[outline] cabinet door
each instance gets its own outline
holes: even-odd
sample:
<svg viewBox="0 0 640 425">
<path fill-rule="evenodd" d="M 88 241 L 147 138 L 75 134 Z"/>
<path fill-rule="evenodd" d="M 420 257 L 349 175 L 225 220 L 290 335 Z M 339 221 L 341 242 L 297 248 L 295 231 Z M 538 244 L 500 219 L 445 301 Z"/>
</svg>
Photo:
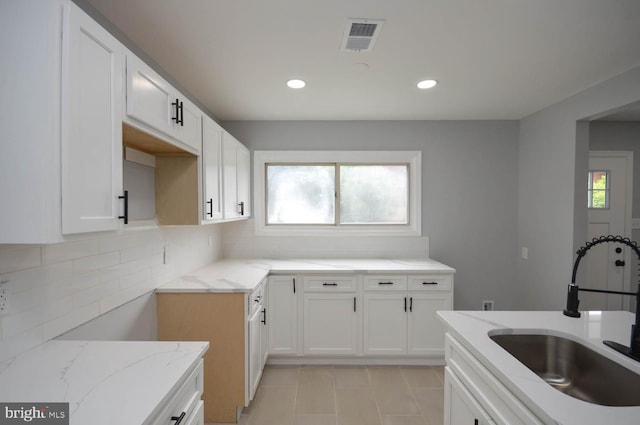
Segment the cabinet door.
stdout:
<svg viewBox="0 0 640 425">
<path fill-rule="evenodd" d="M 495 423 L 474 397 L 468 391 L 461 382 L 451 371 L 448 367 L 445 370 L 445 402 L 444 425 L 495 425 Z"/>
<path fill-rule="evenodd" d="M 267 282 L 263 286 L 263 295 L 264 303 L 261 314 L 262 314 L 261 323 L 261 369 L 264 369 L 269 353 L 269 340 L 268 342 L 269 334 L 268 336 L 269 323 L 267 320 L 267 303 L 269 290 Z"/>
<path fill-rule="evenodd" d="M 203 119 L 203 126 L 202 131 L 203 135 L 202 144 L 202 170 L 203 192 L 203 221 L 217 220 L 222 218 L 222 170 L 221 163 L 222 159 L 221 155 L 222 141 L 222 128 L 210 118 L 205 116 Z"/>
<path fill-rule="evenodd" d="M 399 355 L 406 354 L 407 348 L 407 305 L 408 299 L 406 293 L 389 293 L 379 294 L 364 294 L 364 325 L 363 346 L 364 354 L 375 355 Z"/>
<path fill-rule="evenodd" d="M 223 179 L 224 185 L 223 189 L 224 207 L 224 219 L 237 218 L 240 216 L 239 211 L 237 188 L 237 145 L 240 143 L 227 132 L 223 130 L 223 146 L 222 150 L 223 160 Z"/>
<path fill-rule="evenodd" d="M 249 400 L 253 400 L 255 392 L 261 377 L 262 371 L 261 353 L 262 353 L 260 345 L 261 341 L 261 324 L 262 310 L 258 310 L 248 321 L 249 333 L 249 370 L 248 374 L 249 378 Z"/>
<path fill-rule="evenodd" d="M 358 355 L 358 328 L 357 299 L 356 294 L 328 293 L 304 294 L 304 333 L 304 355 Z"/>
<path fill-rule="evenodd" d="M 247 148 L 243 145 L 229 133 L 223 130 L 223 158 L 224 190 L 224 218 L 228 219 L 241 218 L 248 218 L 250 214 L 250 154 Z"/>
<path fill-rule="evenodd" d="M 448 293 L 409 293 L 408 337 L 408 354 L 413 355 L 444 355 L 444 350 L 445 330 L 444 326 L 438 318 L 436 314 L 437 310 L 449 310 L 452 308 L 451 295 Z"/>
<path fill-rule="evenodd" d="M 192 148 L 197 152 L 200 152 L 202 133 L 202 119 L 203 115 L 200 109 L 194 104 L 181 95 L 178 96 L 181 106 L 180 115 L 183 123 L 179 124 L 174 121 L 172 123 L 174 130 L 174 137 Z"/>
<path fill-rule="evenodd" d="M 122 100 L 123 50 L 119 42 L 75 5 L 71 5 L 68 32 L 68 61 L 63 80 L 67 86 L 67 96 L 63 96 L 63 112 L 61 164 L 62 190 L 62 230 L 64 234 L 111 230 L 119 226 L 118 218 L 122 203 L 118 198 L 122 193 L 122 122 L 121 108 Z"/>
<path fill-rule="evenodd" d="M 176 117 L 177 110 L 175 104 L 176 98 L 172 87 L 154 71 L 133 54 L 126 54 L 126 69 L 127 115 L 167 135 L 171 136 L 173 132 L 172 119 Z"/>
<path fill-rule="evenodd" d="M 250 153 L 248 149 L 239 142 L 237 145 L 237 201 L 239 204 L 239 212 L 241 217 L 249 217 L 251 213 L 250 186 Z"/>
<path fill-rule="evenodd" d="M 268 303 L 267 307 L 268 335 L 269 342 L 268 347 L 269 354 L 277 355 L 280 354 L 297 354 L 298 350 L 298 303 L 297 294 L 299 290 L 298 283 L 295 277 L 287 276 L 270 276 L 268 283 L 268 293 L 267 297 Z"/>
</svg>

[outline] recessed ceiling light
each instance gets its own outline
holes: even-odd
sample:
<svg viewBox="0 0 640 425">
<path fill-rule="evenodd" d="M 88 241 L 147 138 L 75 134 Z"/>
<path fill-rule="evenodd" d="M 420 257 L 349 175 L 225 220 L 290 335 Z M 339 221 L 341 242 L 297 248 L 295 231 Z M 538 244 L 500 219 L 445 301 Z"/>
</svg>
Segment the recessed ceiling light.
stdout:
<svg viewBox="0 0 640 425">
<path fill-rule="evenodd" d="M 420 89 L 427 89 L 432 88 L 437 85 L 438 82 L 435 80 L 428 79 L 430 80 L 424 80 L 417 83 L 417 87 Z"/>
<path fill-rule="evenodd" d="M 306 84 L 305 81 L 298 79 L 292 79 L 287 81 L 287 86 L 293 89 L 299 89 L 305 87 Z"/>
</svg>

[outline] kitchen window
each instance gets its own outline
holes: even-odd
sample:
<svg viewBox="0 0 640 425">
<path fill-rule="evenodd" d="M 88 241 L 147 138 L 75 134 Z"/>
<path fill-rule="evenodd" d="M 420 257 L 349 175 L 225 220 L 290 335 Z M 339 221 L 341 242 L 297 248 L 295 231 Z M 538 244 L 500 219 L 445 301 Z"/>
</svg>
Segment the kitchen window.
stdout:
<svg viewBox="0 0 640 425">
<path fill-rule="evenodd" d="M 420 179 L 421 153 L 413 151 L 318 151 L 310 152 L 288 151 L 255 151 L 254 156 L 255 203 L 256 234 L 281 235 L 420 235 Z"/>
</svg>

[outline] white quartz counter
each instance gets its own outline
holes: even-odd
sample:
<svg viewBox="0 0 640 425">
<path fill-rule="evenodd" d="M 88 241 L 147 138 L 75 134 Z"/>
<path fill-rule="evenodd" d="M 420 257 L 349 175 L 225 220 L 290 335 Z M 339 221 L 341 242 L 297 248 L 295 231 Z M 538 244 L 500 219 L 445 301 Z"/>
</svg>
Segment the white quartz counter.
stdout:
<svg viewBox="0 0 640 425">
<path fill-rule="evenodd" d="M 207 342 L 131 342 L 109 341 L 49 341 L 5 362 L 0 363 L 0 402 L 46 403 L 51 402 L 69 402 L 70 425 L 145 424 L 160 412 L 172 392 L 176 390 L 191 368 L 209 347 Z"/>
<path fill-rule="evenodd" d="M 636 425 L 640 423 L 640 407 L 611 407 L 596 405 L 573 398 L 554 389 L 489 338 L 487 333 L 497 330 L 515 330 L 515 332 L 553 334 L 570 338 L 581 343 L 628 368 L 636 373 L 640 374 L 640 363 L 630 359 L 614 351 L 602 344 L 602 340 L 613 340 L 628 346 L 634 316 L 627 312 L 582 312 L 582 317 L 578 319 L 566 317 L 560 312 L 509 312 L 495 311 L 487 312 L 441 311 L 439 315 L 444 322 L 449 332 L 454 336 L 492 373 L 537 416 L 546 424 L 581 425 L 594 424 Z"/>
<path fill-rule="evenodd" d="M 158 288 L 156 292 L 250 292 L 269 274 L 326 273 L 423 273 L 434 274 L 445 273 L 449 274 L 454 273 L 454 269 L 441 263 L 428 259 L 315 259 L 283 260 L 259 259 L 249 259 L 245 260 L 228 260 L 218 261 L 172 281 Z"/>
</svg>

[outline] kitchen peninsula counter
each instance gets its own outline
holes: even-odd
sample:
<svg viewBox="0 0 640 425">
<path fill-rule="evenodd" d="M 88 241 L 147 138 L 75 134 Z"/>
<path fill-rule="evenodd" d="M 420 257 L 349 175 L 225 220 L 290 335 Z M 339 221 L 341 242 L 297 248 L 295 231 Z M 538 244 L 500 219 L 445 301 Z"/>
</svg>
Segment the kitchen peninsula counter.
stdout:
<svg viewBox="0 0 640 425">
<path fill-rule="evenodd" d="M 61 341 L 53 339 L 0 364 L 0 402 L 41 403 L 68 402 L 70 425 L 150 424 L 165 407 L 171 398 L 197 366 L 210 345 L 206 342 Z"/>
<path fill-rule="evenodd" d="M 573 425 L 601 424 L 637 425 L 640 417 L 640 406 L 613 407 L 594 404 L 571 397 L 551 387 L 523 364 L 492 340 L 488 335 L 499 334 L 546 334 L 564 337 L 580 343 L 629 369 L 629 373 L 640 373 L 640 363 L 618 353 L 603 344 L 602 340 L 611 340 L 628 345 L 631 326 L 634 316 L 630 312 L 614 311 L 584 311 L 581 318 L 568 318 L 560 312 L 458 311 L 440 311 L 439 315 L 445 324 L 448 334 L 447 363 L 455 374 L 460 374 L 458 365 L 465 363 L 462 353 L 466 351 L 473 359 L 468 365 L 477 361 L 479 365 L 461 372 L 463 376 L 470 376 L 482 369 L 488 370 L 487 382 L 497 379 L 497 384 L 473 395 L 481 399 L 489 388 L 504 386 L 509 396 L 516 398 L 504 406 L 520 405 L 534 417 L 521 423 L 533 423 Z M 499 410 L 490 411 L 496 406 L 490 402 L 486 409 L 496 422 L 501 423 L 495 416 L 501 416 Z M 474 384 L 465 383 L 470 388 L 474 388 Z M 519 418 L 526 417 L 520 413 Z M 502 394 L 502 399 L 508 399 Z"/>
</svg>

